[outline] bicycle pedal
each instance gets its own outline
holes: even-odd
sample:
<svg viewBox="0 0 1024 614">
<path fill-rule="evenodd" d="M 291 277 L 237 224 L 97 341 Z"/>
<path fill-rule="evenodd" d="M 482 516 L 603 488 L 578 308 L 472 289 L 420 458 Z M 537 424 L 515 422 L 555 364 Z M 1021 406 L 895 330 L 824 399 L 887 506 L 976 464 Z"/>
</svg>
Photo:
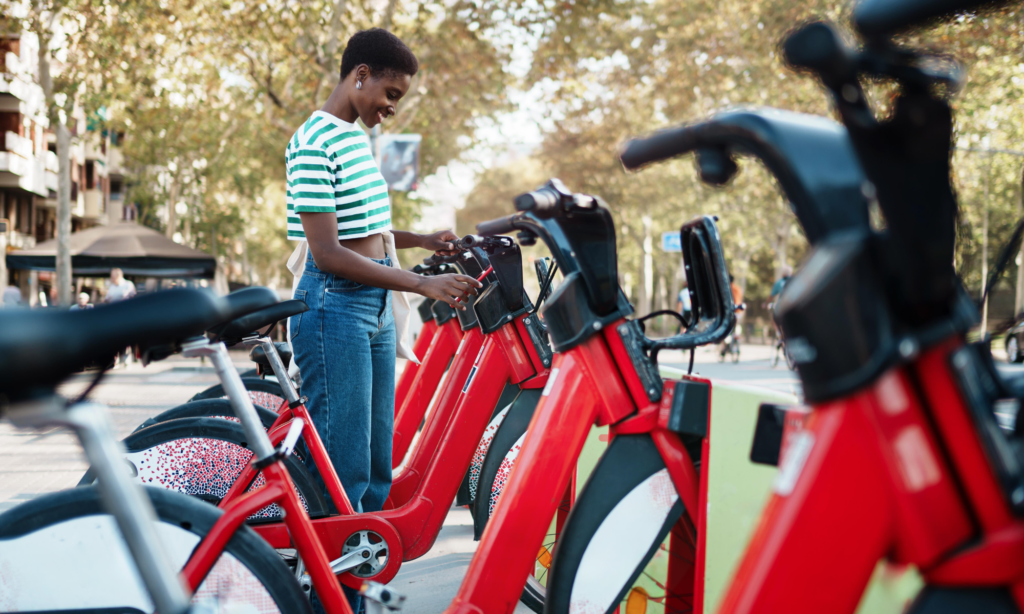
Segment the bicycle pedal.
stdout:
<svg viewBox="0 0 1024 614">
<path fill-rule="evenodd" d="M 386 612 L 396 612 L 400 611 L 406 598 L 405 596 L 378 582 L 368 581 L 363 584 L 360 590 L 360 593 L 366 601 L 366 610 L 367 614 L 382 614 Z"/>
</svg>

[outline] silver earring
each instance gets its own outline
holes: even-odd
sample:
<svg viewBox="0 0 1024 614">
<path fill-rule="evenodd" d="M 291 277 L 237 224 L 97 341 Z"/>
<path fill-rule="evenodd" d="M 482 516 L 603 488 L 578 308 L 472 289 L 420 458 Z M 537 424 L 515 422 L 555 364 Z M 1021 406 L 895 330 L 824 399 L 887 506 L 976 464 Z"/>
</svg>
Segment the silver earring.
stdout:
<svg viewBox="0 0 1024 614">
<path fill-rule="evenodd" d="M 361 89 L 362 87 L 362 81 L 357 81 L 356 87 L 357 89 Z"/>
</svg>

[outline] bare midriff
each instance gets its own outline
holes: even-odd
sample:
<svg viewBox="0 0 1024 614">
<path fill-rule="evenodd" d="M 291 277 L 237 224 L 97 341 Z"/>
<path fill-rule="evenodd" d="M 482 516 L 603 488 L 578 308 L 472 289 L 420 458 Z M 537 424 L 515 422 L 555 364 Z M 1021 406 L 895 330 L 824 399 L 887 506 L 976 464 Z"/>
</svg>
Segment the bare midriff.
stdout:
<svg viewBox="0 0 1024 614">
<path fill-rule="evenodd" d="M 385 251 L 383 238 L 383 234 L 375 234 L 365 237 L 353 239 L 339 240 L 340 245 L 365 257 L 375 259 L 381 259 L 385 258 Z"/>
</svg>

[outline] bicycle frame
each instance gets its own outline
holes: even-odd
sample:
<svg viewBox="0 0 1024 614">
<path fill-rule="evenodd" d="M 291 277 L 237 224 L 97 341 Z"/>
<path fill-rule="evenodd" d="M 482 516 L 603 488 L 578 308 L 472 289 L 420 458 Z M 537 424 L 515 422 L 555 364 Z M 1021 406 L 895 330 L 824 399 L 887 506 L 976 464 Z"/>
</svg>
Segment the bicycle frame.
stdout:
<svg viewBox="0 0 1024 614">
<path fill-rule="evenodd" d="M 388 560 L 384 567 L 373 579 L 384 584 L 392 579 L 404 560 L 412 560 L 426 553 L 434 542 L 472 456 L 491 416 L 491 411 L 508 382 L 526 388 L 541 388 L 547 383 L 547 371 L 531 344 L 523 341 L 526 331 L 522 320 L 530 315 L 524 314 L 485 336 L 478 327 L 466 332 L 434 415 L 407 470 L 408 493 L 396 508 L 379 512 L 354 514 L 314 428 L 309 429 L 307 444 L 339 509 L 340 515 L 311 521 L 317 540 L 328 553 L 340 554 L 346 540 L 357 531 L 369 530 L 378 533 L 388 544 Z M 284 522 L 253 525 L 253 529 L 276 548 L 288 548 L 293 543 L 287 515 Z M 241 494 L 255 475 L 255 468 L 247 468 L 221 502 L 222 509 L 231 510 L 248 496 Z M 347 573 L 340 578 L 346 585 L 357 587 L 364 581 Z M 283 425 L 270 431 L 271 442 L 283 440 L 285 430 Z M 293 416 L 302 419 L 309 416 L 301 405 L 291 410 Z M 445 412 L 445 398 L 458 400 Z"/>
<path fill-rule="evenodd" d="M 413 440 L 423 420 L 432 399 L 461 342 L 463 332 L 457 319 L 453 318 L 438 327 L 434 320 L 430 320 L 424 327 L 432 326 L 435 330 L 428 347 L 424 353 L 421 365 L 408 364 L 406 370 L 414 366 L 416 370 L 405 394 L 397 398 L 403 399 L 401 406 L 396 408 L 392 455 L 393 468 L 397 468 L 406 458 Z"/>
<path fill-rule="evenodd" d="M 928 584 L 953 587 L 1007 587 L 1019 609 L 1024 609 L 1024 521 L 1014 518 L 994 474 L 952 369 L 963 340 L 954 338 L 923 353 L 913 364 L 889 371 L 869 388 L 848 398 L 814 407 L 803 429 L 788 435 L 791 442 L 780 464 L 780 478 L 720 610 L 724 613 L 784 610 L 794 612 L 830 611 L 853 612 L 878 561 L 887 555 L 892 562 L 917 565 Z M 858 527 L 857 531 L 835 532 L 843 523 Z M 827 587 L 817 583 L 827 577 Z"/>
<path fill-rule="evenodd" d="M 223 551 L 224 547 L 246 518 L 266 506 L 275 503 L 284 510 L 285 522 L 293 538 L 292 543 L 299 553 L 316 587 L 318 596 L 326 609 L 332 613 L 351 614 L 351 609 L 339 584 L 335 581 L 331 565 L 320 543 L 316 541 L 310 521 L 282 461 L 290 452 L 289 446 L 275 450 L 262 426 L 238 374 L 234 369 L 223 343 L 209 344 L 205 340 L 184 345 L 181 352 L 186 356 L 208 356 L 213 364 L 236 414 L 250 439 L 255 461 L 249 468 L 262 472 L 266 485 L 247 494 L 234 498 L 230 506 L 221 506 L 225 513 L 214 525 L 194 551 L 182 573 L 185 580 L 193 591 L 199 586 Z M 290 428 L 293 432 L 290 443 L 293 447 L 299 432 L 307 422 L 296 422 Z M 275 351 L 267 354 L 275 368 L 284 367 Z"/>
<path fill-rule="evenodd" d="M 576 460 L 592 426 L 612 425 L 610 435 L 650 432 L 664 460 L 687 510 L 697 511 L 698 526 L 704 525 L 703 512 L 697 502 L 706 490 L 706 476 L 702 485 L 680 437 L 665 428 L 672 395 L 664 394 L 660 402 L 649 402 L 644 386 L 632 365 L 627 351 L 616 330 L 626 321 L 622 318 L 574 348 L 556 355 L 549 379 L 525 437 L 515 469 L 490 520 L 456 598 L 446 611 L 450 614 L 512 612 L 545 535 L 574 473 Z M 702 554 L 703 542 L 684 521 L 680 539 L 696 540 Z M 688 574 L 673 561 L 668 576 L 678 578 Z M 702 457 L 707 458 L 706 441 Z M 702 578 L 703 568 L 695 572 Z"/>
<path fill-rule="evenodd" d="M 406 364 L 401 375 L 396 383 L 396 417 L 398 408 L 404 400 L 410 389 L 414 379 L 438 328 L 436 322 L 431 318 L 424 321 L 421 329 L 412 349 L 419 363 L 410 360 Z"/>
</svg>

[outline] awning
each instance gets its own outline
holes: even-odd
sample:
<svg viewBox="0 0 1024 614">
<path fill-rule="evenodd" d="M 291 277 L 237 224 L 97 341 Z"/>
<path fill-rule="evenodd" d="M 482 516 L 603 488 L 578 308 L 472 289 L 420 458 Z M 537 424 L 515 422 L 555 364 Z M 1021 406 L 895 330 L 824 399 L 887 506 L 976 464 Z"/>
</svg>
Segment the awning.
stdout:
<svg viewBox="0 0 1024 614">
<path fill-rule="evenodd" d="M 125 275 L 171 278 L 213 278 L 216 268 L 216 260 L 207 253 L 176 243 L 153 229 L 131 222 L 121 222 L 111 226 L 98 226 L 74 233 L 70 237 L 73 276 L 107 276 L 112 268 L 121 268 Z M 57 240 L 51 239 L 32 248 L 9 253 L 6 257 L 7 268 L 46 271 L 55 271 Z"/>
</svg>

